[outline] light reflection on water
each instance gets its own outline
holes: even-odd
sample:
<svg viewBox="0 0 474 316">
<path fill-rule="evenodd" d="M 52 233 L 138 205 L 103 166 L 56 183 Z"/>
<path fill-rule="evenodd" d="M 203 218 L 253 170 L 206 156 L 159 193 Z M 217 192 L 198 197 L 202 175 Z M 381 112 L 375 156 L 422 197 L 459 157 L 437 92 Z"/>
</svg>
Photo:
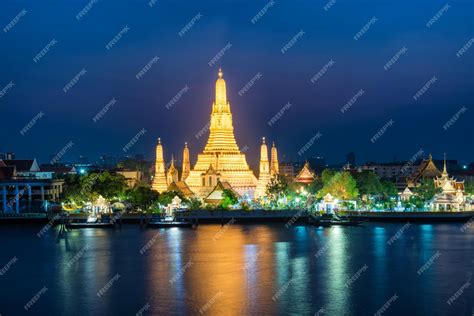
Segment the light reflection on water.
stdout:
<svg viewBox="0 0 474 316">
<path fill-rule="evenodd" d="M 0 313 L 17 315 L 22 313 L 23 306 L 42 286 L 48 286 L 48 292 L 33 306 L 36 312 L 46 312 L 50 315 L 119 314 L 134 314 L 148 303 L 151 307 L 143 314 L 200 314 L 217 315 L 248 314 L 257 315 L 294 313 L 309 316 L 324 307 L 327 314 L 340 315 L 345 314 L 364 315 L 374 313 L 396 292 L 400 299 L 393 303 L 386 315 L 435 313 L 464 315 L 471 310 L 472 287 L 450 307 L 445 302 L 472 274 L 473 261 L 472 250 L 473 232 L 461 233 L 459 224 L 441 225 L 412 225 L 391 246 L 386 243 L 404 224 L 368 224 L 363 227 L 344 227 L 322 228 L 298 226 L 287 228 L 280 224 L 243 226 L 235 224 L 224 229 L 219 225 L 201 225 L 197 230 L 183 229 L 140 230 L 137 226 L 124 225 L 122 230 L 100 230 L 88 229 L 69 231 L 67 238 L 57 239 L 54 230 L 39 240 L 35 235 L 38 228 L 12 227 L 0 230 L 0 238 L 13 240 L 5 244 L 0 255 L 0 268 L 14 256 L 19 257 L 19 262 L 0 278 Z M 416 271 L 439 250 L 442 255 L 420 276 Z M 96 294 L 117 274 L 121 275 L 100 298 Z M 348 287 L 347 282 L 364 264 L 369 267 Z M 87 244 L 88 248 L 79 258 L 73 259 Z M 141 255 L 139 249 L 148 244 L 150 248 Z"/>
</svg>

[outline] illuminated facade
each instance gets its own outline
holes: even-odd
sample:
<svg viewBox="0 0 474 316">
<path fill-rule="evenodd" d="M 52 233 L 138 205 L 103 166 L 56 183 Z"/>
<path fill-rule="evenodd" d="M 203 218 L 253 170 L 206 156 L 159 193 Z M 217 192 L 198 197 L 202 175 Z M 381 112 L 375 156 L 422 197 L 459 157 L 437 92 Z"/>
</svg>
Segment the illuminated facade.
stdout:
<svg viewBox="0 0 474 316">
<path fill-rule="evenodd" d="M 161 192 L 166 191 L 167 187 L 168 187 L 167 180 L 165 173 L 165 164 L 163 156 L 163 149 L 160 138 L 158 138 L 158 143 L 156 149 L 155 172 L 154 177 L 152 183 L 152 189 L 161 193 Z"/>
<path fill-rule="evenodd" d="M 183 152 L 183 161 L 181 177 L 181 182 L 187 186 L 195 195 L 204 199 L 221 183 L 228 185 L 242 197 L 254 198 L 258 183 L 260 194 L 264 194 L 266 184 L 269 180 L 271 174 L 279 173 L 277 151 L 274 144 L 271 153 L 271 166 L 268 160 L 268 152 L 262 155 L 264 172 L 262 174 L 262 161 L 260 171 L 261 182 L 256 178 L 253 172 L 248 166 L 245 154 L 241 152 L 235 139 L 232 115 L 226 92 L 226 83 L 220 68 L 215 86 L 215 100 L 212 105 L 212 109 L 209 126 L 210 134 L 206 145 L 202 153 L 198 154 L 194 168 L 191 169 L 189 150 L 186 143 Z M 163 151 L 159 142 L 157 149 L 157 154 L 155 172 L 155 177 L 153 181 L 153 188 L 163 190 L 163 177 L 167 188 L 174 177 L 165 177 L 164 163 L 162 159 Z"/>
<path fill-rule="evenodd" d="M 265 142 L 265 138 L 263 138 L 262 141 L 261 149 L 259 173 L 259 177 L 255 195 L 256 198 L 262 197 L 265 195 L 267 186 L 270 181 L 270 167 L 268 159 L 268 151 L 267 146 Z"/>
<path fill-rule="evenodd" d="M 443 171 L 440 176 L 434 179 L 435 187 L 442 191 L 434 196 L 433 203 L 433 208 L 438 211 L 440 210 L 449 211 L 465 211 L 470 210 L 467 202 L 466 204 L 466 197 L 464 189 L 464 181 L 458 181 L 453 178 L 449 177 L 447 170 L 446 163 L 446 155 L 444 161 L 444 166 Z"/>
</svg>

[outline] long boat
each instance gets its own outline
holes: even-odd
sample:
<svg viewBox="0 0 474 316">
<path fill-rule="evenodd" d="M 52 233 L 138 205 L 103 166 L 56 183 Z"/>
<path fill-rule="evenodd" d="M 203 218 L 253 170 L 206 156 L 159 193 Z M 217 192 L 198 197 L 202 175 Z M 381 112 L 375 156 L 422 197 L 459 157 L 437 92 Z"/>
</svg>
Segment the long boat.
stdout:
<svg viewBox="0 0 474 316">
<path fill-rule="evenodd" d="M 193 223 L 191 221 L 187 220 L 176 220 L 176 218 L 172 216 L 167 216 L 164 218 L 159 218 L 159 219 L 148 222 L 148 227 L 161 228 L 169 228 L 176 227 L 189 228 L 193 227 Z"/>
<path fill-rule="evenodd" d="M 308 222 L 307 222 L 309 225 L 326 227 L 333 226 L 357 226 L 363 223 L 369 221 L 366 219 L 356 219 L 349 217 L 341 218 L 337 216 L 329 214 L 325 214 L 325 215 L 318 216 L 314 216 L 310 215 L 308 218 Z"/>
</svg>

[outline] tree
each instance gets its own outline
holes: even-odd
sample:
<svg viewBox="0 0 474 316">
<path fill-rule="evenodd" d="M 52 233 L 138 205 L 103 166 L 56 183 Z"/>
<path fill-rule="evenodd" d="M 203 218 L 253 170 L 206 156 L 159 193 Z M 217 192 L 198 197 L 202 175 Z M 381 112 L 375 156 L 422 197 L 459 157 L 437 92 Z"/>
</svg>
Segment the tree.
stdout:
<svg viewBox="0 0 474 316">
<path fill-rule="evenodd" d="M 337 172 L 334 170 L 330 169 L 326 169 L 324 170 L 323 171 L 321 177 L 322 184 L 323 186 L 328 184 L 329 182 L 334 176 Z"/>
<path fill-rule="evenodd" d="M 285 196 L 287 194 L 289 190 L 288 183 L 284 177 L 278 174 L 275 174 L 270 180 L 265 190 L 265 194 L 266 194 L 271 204 L 274 204 L 278 202 L 278 200 L 281 196 Z"/>
<path fill-rule="evenodd" d="M 232 205 L 234 205 L 238 203 L 238 197 L 235 193 L 235 192 L 229 189 L 224 189 L 222 195 L 222 200 L 220 204 L 221 207 L 225 209 L 229 208 Z"/>
<path fill-rule="evenodd" d="M 311 194 L 315 194 L 323 188 L 323 182 L 321 177 L 316 177 L 313 182 L 308 185 L 307 187 L 307 191 Z"/>
<path fill-rule="evenodd" d="M 187 202 L 187 201 L 181 193 L 176 191 L 165 191 L 159 195 L 158 202 L 160 204 L 164 206 L 166 206 L 171 203 L 173 198 L 176 196 L 178 196 L 182 201 L 183 202 Z"/>
<path fill-rule="evenodd" d="M 386 181 L 381 181 L 382 192 L 381 199 L 384 204 L 384 207 L 389 209 L 393 209 L 395 207 L 396 203 L 396 197 L 398 196 L 398 192 L 397 188 L 393 182 L 384 180 Z"/>
<path fill-rule="evenodd" d="M 359 194 L 369 196 L 380 195 L 382 192 L 382 184 L 378 178 L 373 172 L 369 171 L 363 171 L 355 175 L 355 179 L 357 183 L 357 187 L 359 192 Z"/>
<path fill-rule="evenodd" d="M 414 192 L 421 201 L 425 203 L 432 200 L 436 193 L 442 192 L 440 188 L 436 188 L 433 179 L 431 179 L 425 178 L 427 179 L 422 179 L 420 183 L 414 190 Z"/>
<path fill-rule="evenodd" d="M 147 187 L 140 186 L 135 188 L 127 190 L 127 200 L 135 207 L 139 208 L 143 210 L 147 210 L 157 201 L 159 197 L 159 193 Z"/>
<path fill-rule="evenodd" d="M 281 195 L 286 195 L 288 192 L 288 184 L 284 177 L 278 174 L 271 178 L 266 188 L 266 194 L 271 202 L 276 202 Z"/>
<path fill-rule="evenodd" d="M 470 195 L 474 195 L 474 180 L 472 179 L 468 179 L 470 180 L 466 180 L 464 185 L 465 187 L 465 193 Z"/>
<path fill-rule="evenodd" d="M 191 210 L 197 210 L 202 209 L 203 205 L 202 200 L 198 198 L 190 198 L 188 203 L 188 208 Z"/>
<path fill-rule="evenodd" d="M 127 186 L 126 180 L 124 176 L 120 174 L 112 173 L 105 171 L 106 172 L 99 173 L 96 180 L 92 186 L 93 191 L 99 194 L 109 201 L 117 198 L 124 193 Z M 88 176 L 92 177 L 94 176 L 94 172 Z"/>
<path fill-rule="evenodd" d="M 318 197 L 324 197 L 328 193 L 334 197 L 343 200 L 348 200 L 355 199 L 358 195 L 357 183 L 351 175 L 347 172 L 337 172 L 330 178 L 326 177 L 323 177 L 323 187 L 318 193 Z M 324 170 L 323 173 L 324 176 Z"/>
</svg>

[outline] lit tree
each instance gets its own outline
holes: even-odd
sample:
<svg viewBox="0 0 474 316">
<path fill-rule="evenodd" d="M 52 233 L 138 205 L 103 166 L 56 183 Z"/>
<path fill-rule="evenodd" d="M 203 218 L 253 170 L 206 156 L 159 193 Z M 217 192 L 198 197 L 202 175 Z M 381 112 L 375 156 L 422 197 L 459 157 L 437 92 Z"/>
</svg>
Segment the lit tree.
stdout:
<svg viewBox="0 0 474 316">
<path fill-rule="evenodd" d="M 357 183 L 351 175 L 347 172 L 337 172 L 331 178 L 323 177 L 323 187 L 318 193 L 318 197 L 322 198 L 328 193 L 332 195 L 332 196 L 341 200 L 350 200 L 355 199 L 358 195 Z"/>
<path fill-rule="evenodd" d="M 270 202 L 275 204 L 280 197 L 285 196 L 288 192 L 289 191 L 288 184 L 284 177 L 280 175 L 274 175 L 270 180 L 266 188 L 266 194 L 269 198 Z"/>
<path fill-rule="evenodd" d="M 222 195 L 222 202 L 221 200 L 220 206 L 225 209 L 229 208 L 232 205 L 234 205 L 238 203 L 238 198 L 236 194 L 232 190 L 228 189 L 224 189 Z"/>
</svg>

